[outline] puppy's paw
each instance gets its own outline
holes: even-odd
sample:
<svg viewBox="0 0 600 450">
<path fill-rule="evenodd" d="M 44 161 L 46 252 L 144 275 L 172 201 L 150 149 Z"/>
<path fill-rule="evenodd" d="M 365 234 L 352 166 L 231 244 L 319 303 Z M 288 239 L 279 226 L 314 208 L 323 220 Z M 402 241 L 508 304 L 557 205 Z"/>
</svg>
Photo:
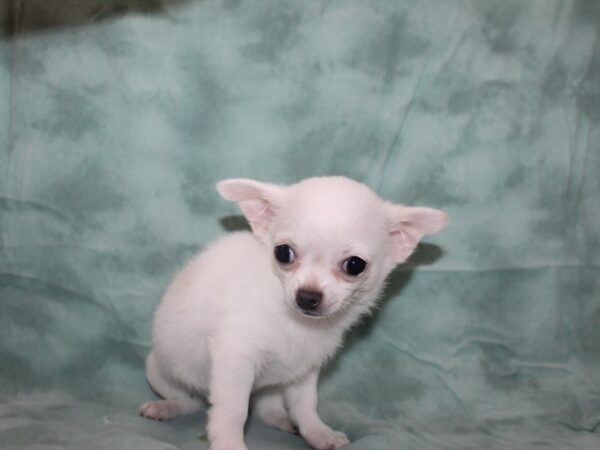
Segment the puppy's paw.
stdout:
<svg viewBox="0 0 600 450">
<path fill-rule="evenodd" d="M 296 426 L 292 423 L 286 410 L 282 408 L 274 408 L 272 409 L 259 411 L 258 414 L 261 420 L 267 424 L 274 427 L 286 432 L 297 434 L 298 430 Z"/>
<path fill-rule="evenodd" d="M 245 446 L 240 446 L 234 447 L 227 445 L 225 446 L 212 444 L 209 448 L 209 450 L 247 450 L 249 449 Z"/>
<path fill-rule="evenodd" d="M 151 401 L 145 403 L 139 407 L 138 411 L 141 416 L 151 419 L 162 421 L 169 420 L 181 415 L 183 413 L 181 405 L 177 401 L 161 400 L 159 401 Z"/>
<path fill-rule="evenodd" d="M 209 450 L 248 450 L 248 449 L 243 442 L 232 441 L 224 440 L 214 440 L 210 445 Z"/>
<path fill-rule="evenodd" d="M 303 433 L 302 435 L 307 442 L 314 448 L 318 450 L 337 450 L 351 443 L 344 433 L 335 431 L 324 425 L 318 427 L 312 428 Z"/>
<path fill-rule="evenodd" d="M 271 417 L 271 421 L 265 421 L 267 424 L 277 428 L 282 431 L 294 434 L 298 434 L 298 429 L 291 421 L 287 415 L 283 415 L 276 417 Z"/>
</svg>

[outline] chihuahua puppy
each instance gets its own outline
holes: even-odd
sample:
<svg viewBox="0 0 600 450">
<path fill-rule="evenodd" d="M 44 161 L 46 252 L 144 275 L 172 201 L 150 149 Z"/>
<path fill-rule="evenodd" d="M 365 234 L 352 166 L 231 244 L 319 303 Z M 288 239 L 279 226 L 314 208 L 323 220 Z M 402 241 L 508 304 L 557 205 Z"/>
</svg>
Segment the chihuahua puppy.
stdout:
<svg viewBox="0 0 600 450">
<path fill-rule="evenodd" d="M 366 186 L 344 177 L 320 177 L 307 179 L 291 186 L 268 184 L 246 179 L 229 179 L 216 184 L 222 198 L 237 202 L 252 228 L 252 232 L 236 232 L 217 241 L 196 257 L 176 276 L 155 313 L 152 350 L 147 359 L 146 374 L 150 385 L 163 399 L 147 402 L 139 408 L 140 414 L 151 419 L 166 420 L 200 409 L 204 397 L 210 402 L 207 429 L 211 450 L 246 450 L 243 433 L 249 407 L 265 422 L 288 432 L 298 432 L 310 446 L 320 450 L 338 449 L 350 443 L 345 434 L 333 430 L 321 421 L 317 412 L 317 383 L 320 369 L 340 346 L 345 331 L 361 317 L 372 310 L 383 289 L 385 278 L 394 267 L 408 258 L 423 235 L 437 233 L 448 223 L 447 214 L 431 208 L 402 206 L 384 201 Z"/>
</svg>

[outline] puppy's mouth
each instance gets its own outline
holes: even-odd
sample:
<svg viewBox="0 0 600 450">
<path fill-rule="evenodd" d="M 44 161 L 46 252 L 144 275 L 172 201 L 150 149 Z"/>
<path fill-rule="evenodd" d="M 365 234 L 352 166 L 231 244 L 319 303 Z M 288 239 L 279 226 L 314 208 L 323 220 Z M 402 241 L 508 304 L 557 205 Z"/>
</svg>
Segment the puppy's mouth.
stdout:
<svg viewBox="0 0 600 450">
<path fill-rule="evenodd" d="M 296 309 L 304 316 L 306 316 L 315 318 L 319 318 L 324 316 L 324 314 L 320 312 L 314 311 L 305 311 L 300 309 Z"/>
<path fill-rule="evenodd" d="M 321 320 L 326 319 L 332 316 L 336 312 L 328 310 L 330 309 L 324 310 L 304 310 L 300 308 L 296 307 L 292 307 L 293 310 L 301 316 L 307 318 L 311 320 Z"/>
</svg>

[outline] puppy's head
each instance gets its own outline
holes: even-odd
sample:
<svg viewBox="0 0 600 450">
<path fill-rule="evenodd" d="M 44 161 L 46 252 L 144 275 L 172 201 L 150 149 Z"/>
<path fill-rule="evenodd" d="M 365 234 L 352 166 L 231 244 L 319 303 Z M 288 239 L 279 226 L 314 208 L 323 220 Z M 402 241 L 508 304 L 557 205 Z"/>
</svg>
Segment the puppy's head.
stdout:
<svg viewBox="0 0 600 450">
<path fill-rule="evenodd" d="M 253 231 L 267 247 L 272 259 L 274 268 L 284 287 L 286 303 L 295 311 L 304 316 L 316 318 L 332 317 L 345 314 L 363 314 L 373 305 L 383 286 L 385 278 L 396 265 L 406 260 L 424 235 L 438 233 L 448 222 L 445 212 L 429 208 L 403 206 L 384 201 L 366 186 L 344 177 L 321 177 L 307 179 L 290 186 L 283 186 L 242 179 L 231 179 L 218 182 L 217 190 L 224 199 L 238 202 Z"/>
</svg>

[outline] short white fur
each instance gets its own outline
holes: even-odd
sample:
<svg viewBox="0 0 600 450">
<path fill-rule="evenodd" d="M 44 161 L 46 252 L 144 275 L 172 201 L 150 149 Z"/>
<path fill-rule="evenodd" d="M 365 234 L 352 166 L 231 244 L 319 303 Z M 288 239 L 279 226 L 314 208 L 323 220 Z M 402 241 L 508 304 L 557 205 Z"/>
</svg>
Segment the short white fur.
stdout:
<svg viewBox="0 0 600 450">
<path fill-rule="evenodd" d="M 334 431 L 321 421 L 317 412 L 317 383 L 320 369 L 341 345 L 344 331 L 374 307 L 390 271 L 410 255 L 423 235 L 437 233 L 448 223 L 447 214 L 431 208 L 408 207 L 384 201 L 366 186 L 344 177 L 321 177 L 307 179 L 288 187 L 243 179 L 224 180 L 216 186 L 222 198 L 238 203 L 254 232 L 236 232 L 218 240 L 194 258 L 173 280 L 155 314 L 153 333 L 153 347 L 146 364 L 147 380 L 163 400 L 147 402 L 139 408 L 140 414 L 151 419 L 166 420 L 198 410 L 206 399 L 210 404 L 207 427 L 211 450 L 246 450 L 243 433 L 249 407 L 265 422 L 288 432 L 298 431 L 310 446 L 322 450 L 338 449 L 350 443 L 344 433 Z M 344 262 L 354 255 L 367 263 L 362 273 L 354 276 L 344 272 Z M 282 264 L 274 256 L 274 247 L 284 244 L 293 249 L 294 261 Z M 316 300 L 308 306 L 300 300 L 306 291 Z"/>
</svg>

